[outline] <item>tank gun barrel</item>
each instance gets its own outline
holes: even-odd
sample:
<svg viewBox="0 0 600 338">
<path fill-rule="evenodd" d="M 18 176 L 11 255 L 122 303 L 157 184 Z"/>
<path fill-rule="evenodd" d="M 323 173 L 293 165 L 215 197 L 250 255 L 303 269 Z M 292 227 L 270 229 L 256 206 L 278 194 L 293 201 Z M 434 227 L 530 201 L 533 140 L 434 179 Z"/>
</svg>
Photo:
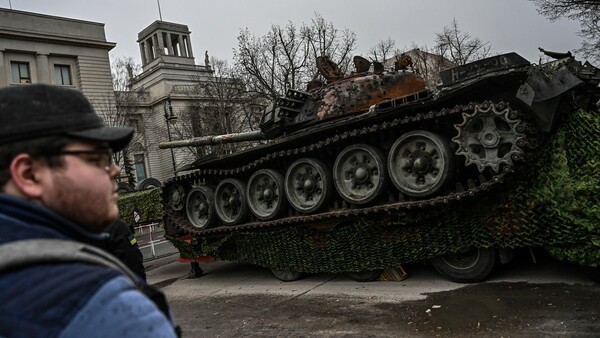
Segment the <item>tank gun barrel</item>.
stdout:
<svg viewBox="0 0 600 338">
<path fill-rule="evenodd" d="M 194 146 L 203 146 L 221 144 L 249 141 L 265 140 L 266 138 L 260 130 L 256 130 L 247 132 L 208 136 L 196 137 L 184 140 L 171 141 L 167 142 L 161 142 L 158 148 L 163 149 L 176 148 Z"/>
</svg>

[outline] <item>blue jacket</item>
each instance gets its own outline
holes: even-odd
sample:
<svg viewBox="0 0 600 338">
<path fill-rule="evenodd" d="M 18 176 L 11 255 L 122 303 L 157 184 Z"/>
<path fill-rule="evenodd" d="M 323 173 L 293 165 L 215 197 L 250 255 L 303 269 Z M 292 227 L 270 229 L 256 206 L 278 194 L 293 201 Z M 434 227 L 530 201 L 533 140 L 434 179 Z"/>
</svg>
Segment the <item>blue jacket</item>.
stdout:
<svg viewBox="0 0 600 338">
<path fill-rule="evenodd" d="M 59 264 L 43 264 L 5 272 L 0 275 L 0 337 L 176 337 L 172 322 L 145 296 L 134 287 L 131 281 L 116 271 L 105 267 L 80 263 L 61 263 Z M 0 244 L 25 239 L 35 239 L 44 238 L 73 240 L 101 247 L 106 239 L 104 235 L 91 234 L 48 209 L 30 202 L 0 193 Z"/>
</svg>

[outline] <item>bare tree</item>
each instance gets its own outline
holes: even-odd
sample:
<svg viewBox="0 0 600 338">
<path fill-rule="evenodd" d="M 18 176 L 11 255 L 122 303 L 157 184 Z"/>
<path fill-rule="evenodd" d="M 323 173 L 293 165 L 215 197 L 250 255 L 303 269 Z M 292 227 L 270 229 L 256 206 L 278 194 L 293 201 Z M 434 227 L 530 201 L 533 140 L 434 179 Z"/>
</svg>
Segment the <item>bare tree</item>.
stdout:
<svg viewBox="0 0 600 338">
<path fill-rule="evenodd" d="M 538 12 L 542 15 L 553 21 L 557 20 L 562 17 L 566 17 L 573 20 L 580 21 L 581 29 L 578 35 L 584 39 L 581 46 L 577 51 L 590 58 L 600 62 L 600 1 L 594 0 L 529 0 L 534 2 L 538 8 Z"/>
<path fill-rule="evenodd" d="M 264 107 L 260 105 L 260 98 L 247 91 L 245 82 L 236 76 L 234 69 L 228 65 L 227 61 L 211 57 L 210 63 L 214 72 L 212 76 L 193 76 L 194 85 L 189 88 L 188 93 L 191 99 L 186 109 L 181 113 L 180 121 L 174 131 L 181 138 L 185 138 L 212 135 L 237 133 L 257 129 L 260 118 L 260 112 Z M 241 149 L 247 144 L 231 144 L 214 146 L 210 149 L 210 153 L 231 153 Z M 209 153 L 208 149 L 200 148 L 190 148 L 189 150 L 197 160 Z"/>
<path fill-rule="evenodd" d="M 133 59 L 124 57 L 116 58 L 111 59 L 111 71 L 113 82 L 113 91 L 109 91 L 100 97 L 94 100 L 94 105 L 99 107 L 98 113 L 107 125 L 117 127 L 133 127 L 135 131 L 133 138 L 129 145 L 121 151 L 114 154 L 114 161 L 122 167 L 128 182 L 133 185 L 135 184 L 135 175 L 133 165 L 131 162 L 131 145 L 138 144 L 144 144 L 143 135 L 143 117 L 137 108 L 143 97 L 144 93 L 131 91 L 131 87 L 133 78 L 141 69 L 139 65 L 135 63 Z"/>
<path fill-rule="evenodd" d="M 395 54 L 399 54 L 399 51 L 395 47 L 395 41 L 389 37 L 385 40 L 381 40 L 374 46 L 370 49 L 368 54 L 372 61 L 381 62 L 385 62 L 390 57 Z"/>
<path fill-rule="evenodd" d="M 290 21 L 284 28 L 274 24 L 265 36 L 259 37 L 250 33 L 248 29 L 241 31 L 238 37 L 238 47 L 234 52 L 234 57 L 238 78 L 242 79 L 247 85 L 248 90 L 268 99 L 274 99 L 282 95 L 289 89 L 304 89 L 306 84 L 317 76 L 316 61 L 317 56 L 325 55 L 336 62 L 339 68 L 345 72 L 348 68 L 351 59 L 350 54 L 355 49 L 356 41 L 355 35 L 347 29 L 341 31 L 337 30 L 331 22 L 327 22 L 324 18 L 317 14 L 310 24 L 302 24 L 300 28 Z"/>
<path fill-rule="evenodd" d="M 436 48 L 439 54 L 445 57 L 453 63 L 457 65 L 463 65 L 470 62 L 487 57 L 490 53 L 491 45 L 489 42 L 484 42 L 478 38 L 472 37 L 469 33 L 461 31 L 458 27 L 456 19 L 454 19 L 450 25 L 444 27 L 442 32 L 436 34 Z"/>
<path fill-rule="evenodd" d="M 336 28 L 332 22 L 328 22 L 319 14 L 315 12 L 315 16 L 311 21 L 310 25 L 303 24 L 302 29 L 302 33 L 305 38 L 308 45 L 308 55 L 307 73 L 309 80 L 317 77 L 316 60 L 318 56 L 326 56 L 335 62 L 342 73 L 347 73 L 352 59 L 352 53 L 356 48 L 356 34 L 347 28 L 340 31 Z"/>
</svg>

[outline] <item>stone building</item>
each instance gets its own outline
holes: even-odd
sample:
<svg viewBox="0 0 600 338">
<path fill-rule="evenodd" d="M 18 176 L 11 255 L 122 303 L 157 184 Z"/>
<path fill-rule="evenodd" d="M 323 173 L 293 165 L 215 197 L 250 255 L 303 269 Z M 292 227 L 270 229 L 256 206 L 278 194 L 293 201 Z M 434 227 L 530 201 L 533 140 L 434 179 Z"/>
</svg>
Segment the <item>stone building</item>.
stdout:
<svg viewBox="0 0 600 338">
<path fill-rule="evenodd" d="M 173 176 L 174 168 L 180 168 L 182 164 L 186 163 L 189 157 L 185 150 L 177 149 L 158 149 L 158 143 L 177 137 L 174 132 L 174 125 L 168 125 L 167 121 L 174 122 L 178 121 L 191 100 L 190 93 L 193 87 L 204 81 L 209 81 L 213 76 L 213 72 L 207 59 L 204 65 L 196 65 L 191 43 L 190 32 L 186 25 L 161 21 L 156 21 L 138 33 L 138 41 L 142 63 L 142 72 L 133 78 L 130 95 L 137 95 L 142 94 L 138 103 L 139 123 L 146 137 L 132 145 L 131 149 L 136 165 L 136 172 L 138 181 L 146 177 L 152 177 L 162 181 Z"/>
<path fill-rule="evenodd" d="M 121 97 L 135 95 L 135 100 L 124 100 L 133 106 L 127 107 L 127 120 L 117 124 L 135 126 L 137 133 L 128 151 L 128 157 L 133 164 L 137 183 L 147 178 L 155 178 L 161 182 L 174 175 L 175 167 L 179 168 L 190 157 L 181 150 L 158 150 L 158 143 L 168 140 L 172 126 L 166 123 L 177 121 L 176 117 L 187 107 L 190 100 L 190 87 L 214 76 L 206 54 L 205 64 L 196 66 L 188 26 L 157 20 L 137 34 L 142 63 L 142 72 L 134 77 L 129 92 L 115 92 L 113 88 L 109 52 L 117 44 L 106 41 L 104 24 L 67 18 L 0 8 L 0 87 L 24 85 L 32 83 L 46 83 L 79 89 L 89 98 L 97 112 L 110 124 L 114 125 L 110 120 L 121 110 L 116 104 Z"/>
<path fill-rule="evenodd" d="M 27 12 L 0 8 L 0 87 L 24 85 L 31 83 L 47 83 L 79 89 L 94 102 L 111 102 L 114 97 L 108 52 L 115 47 L 115 43 L 106 41 L 104 24 Z M 105 108 L 96 104 L 95 109 L 101 111 Z"/>
</svg>

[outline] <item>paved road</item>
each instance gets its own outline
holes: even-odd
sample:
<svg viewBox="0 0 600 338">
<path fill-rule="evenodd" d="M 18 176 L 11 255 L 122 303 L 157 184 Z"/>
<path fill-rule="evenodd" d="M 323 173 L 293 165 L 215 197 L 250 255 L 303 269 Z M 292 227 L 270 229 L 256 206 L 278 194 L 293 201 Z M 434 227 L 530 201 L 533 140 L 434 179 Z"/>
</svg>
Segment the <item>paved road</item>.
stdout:
<svg viewBox="0 0 600 338">
<path fill-rule="evenodd" d="M 138 242 L 140 246 L 141 251 L 145 260 L 149 260 L 158 257 L 162 257 L 171 254 L 176 253 L 177 249 L 168 241 L 164 240 L 164 228 L 156 227 L 151 235 L 148 228 L 146 228 L 142 231 L 137 230 L 135 235 Z M 154 249 L 150 243 L 152 241 L 159 241 L 154 243 Z"/>
<path fill-rule="evenodd" d="M 405 265 L 409 276 L 405 281 L 358 283 L 342 275 L 316 274 L 299 281 L 286 283 L 278 281 L 267 269 L 249 265 L 226 262 L 202 264 L 206 276 L 196 279 L 187 279 L 189 264 L 177 263 L 176 255 L 147 262 L 149 283 L 159 286 L 166 293 L 176 320 L 182 327 L 185 337 L 235 337 L 239 336 L 266 337 L 344 337 L 481 336 L 508 337 L 552 336 L 593 337 L 600 333 L 600 288 L 578 269 L 543 257 L 535 265 L 525 257 L 507 266 L 503 266 L 485 283 L 466 285 L 445 281 L 429 266 L 422 264 Z"/>
</svg>

